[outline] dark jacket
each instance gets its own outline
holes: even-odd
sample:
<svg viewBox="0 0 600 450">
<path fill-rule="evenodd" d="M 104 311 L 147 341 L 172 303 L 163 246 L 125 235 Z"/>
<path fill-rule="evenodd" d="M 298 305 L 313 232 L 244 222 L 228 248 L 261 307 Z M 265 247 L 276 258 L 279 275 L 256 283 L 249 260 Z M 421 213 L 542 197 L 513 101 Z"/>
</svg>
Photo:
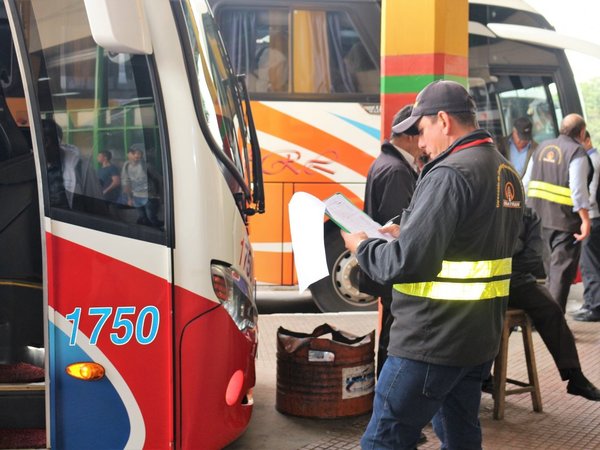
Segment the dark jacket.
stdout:
<svg viewBox="0 0 600 450">
<path fill-rule="evenodd" d="M 394 318 L 388 351 L 391 355 L 437 364 L 465 367 L 491 361 L 497 353 L 508 294 L 511 269 L 510 262 L 522 218 L 523 194 L 519 176 L 496 149 L 488 132 L 478 130 L 458 140 L 447 150 L 424 167 L 409 208 L 403 214 L 399 238 L 389 243 L 371 238 L 358 245 L 357 254 L 359 265 L 378 282 L 394 282 L 392 309 Z M 456 268 L 457 262 L 469 267 L 468 279 L 461 279 L 461 270 L 450 275 L 444 272 L 447 267 Z M 457 288 L 476 292 L 475 298 L 466 299 L 466 294 L 456 294 Z M 485 291 L 477 291 L 480 286 L 486 287 Z"/>
<path fill-rule="evenodd" d="M 572 160 L 583 157 L 587 158 L 587 154 L 581 145 L 572 138 L 565 135 L 560 134 L 558 138 L 542 142 L 534 154 L 530 180 L 528 186 L 528 196 L 527 205 L 533 208 L 540 217 L 544 227 L 566 232 L 578 232 L 581 225 L 581 220 L 578 214 L 574 211 L 569 186 L 569 166 Z M 562 195 L 562 191 L 567 193 Z"/>
<path fill-rule="evenodd" d="M 368 173 L 365 191 L 365 203 L 364 210 L 369 216 L 382 225 L 391 219 L 402 214 L 403 210 L 408 207 L 413 195 L 418 175 L 411 165 L 394 145 L 386 141 L 381 147 L 381 152 L 371 166 Z M 367 294 L 381 297 L 385 307 L 390 309 L 392 284 L 383 285 L 376 283 L 367 276 L 363 271 L 359 270 L 357 274 L 357 281 L 359 290 Z M 399 223 L 399 219 L 395 219 L 394 223 Z"/>
<path fill-rule="evenodd" d="M 418 175 L 401 153 L 390 142 L 385 142 L 381 148 L 381 152 L 371 166 L 368 173 L 365 191 L 365 211 L 369 216 L 382 225 L 392 218 L 401 214 L 411 201 Z"/>
<path fill-rule="evenodd" d="M 518 238 L 515 248 L 512 261 L 511 288 L 516 288 L 528 284 L 537 282 L 536 278 L 542 274 L 543 270 L 542 254 L 543 244 L 541 236 L 541 221 L 538 215 L 530 208 L 525 208 Z"/>
</svg>

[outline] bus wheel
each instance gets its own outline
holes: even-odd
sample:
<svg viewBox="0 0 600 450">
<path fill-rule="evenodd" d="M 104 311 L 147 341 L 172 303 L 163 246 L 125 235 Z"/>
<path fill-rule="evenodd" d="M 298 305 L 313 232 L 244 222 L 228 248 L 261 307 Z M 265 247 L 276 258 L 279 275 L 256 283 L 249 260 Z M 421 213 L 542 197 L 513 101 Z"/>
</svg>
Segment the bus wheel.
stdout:
<svg viewBox="0 0 600 450">
<path fill-rule="evenodd" d="M 360 292 L 357 288 L 356 275 L 358 268 L 357 260 L 350 252 L 346 250 L 338 228 L 325 232 L 326 254 L 328 267 L 331 275 L 311 285 L 310 288 L 314 302 L 322 312 L 363 311 L 377 310 L 377 298 Z"/>
</svg>

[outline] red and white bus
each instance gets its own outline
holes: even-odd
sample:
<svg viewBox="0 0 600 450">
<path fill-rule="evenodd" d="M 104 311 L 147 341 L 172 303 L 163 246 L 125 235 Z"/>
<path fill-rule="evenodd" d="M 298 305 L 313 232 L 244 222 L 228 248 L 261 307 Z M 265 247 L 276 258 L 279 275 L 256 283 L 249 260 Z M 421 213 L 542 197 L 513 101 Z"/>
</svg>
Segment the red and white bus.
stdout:
<svg viewBox="0 0 600 450">
<path fill-rule="evenodd" d="M 245 431 L 252 411 L 257 333 L 253 256 L 247 232 L 250 216 L 264 211 L 260 155 L 243 80 L 233 74 L 206 0 L 3 0 L 0 9 L 0 447 L 173 449 L 222 448 Z"/>
</svg>

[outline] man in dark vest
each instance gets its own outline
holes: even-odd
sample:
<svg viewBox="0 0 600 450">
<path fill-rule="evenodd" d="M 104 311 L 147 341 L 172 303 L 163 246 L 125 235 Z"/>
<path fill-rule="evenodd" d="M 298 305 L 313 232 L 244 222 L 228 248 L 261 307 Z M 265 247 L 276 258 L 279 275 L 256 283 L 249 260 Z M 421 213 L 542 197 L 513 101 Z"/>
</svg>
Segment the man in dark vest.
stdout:
<svg viewBox="0 0 600 450">
<path fill-rule="evenodd" d="M 590 232 L 588 179 L 589 167 L 587 155 L 581 144 L 585 138 L 586 124 L 583 118 L 577 114 L 568 114 L 562 121 L 558 138 L 542 142 L 532 157 L 532 161 L 523 180 L 528 196 L 527 204 L 534 209 L 541 219 L 542 225 L 542 235 L 545 245 L 544 263 L 548 289 L 565 313 L 568 294 L 576 274 L 581 251 L 581 244 L 588 236 Z"/>
<path fill-rule="evenodd" d="M 487 376 L 498 350 L 510 284 L 511 258 L 521 224 L 524 198 L 519 175 L 497 150 L 490 134 L 478 127 L 474 100 L 463 86 L 453 81 L 439 80 L 428 85 L 418 94 L 410 117 L 393 128 L 394 133 L 418 132 L 419 147 L 433 158 L 423 168 L 410 205 L 403 213 L 400 226 L 394 224 L 382 229 L 396 237 L 391 241 L 369 238 L 366 233 L 342 233 L 347 248 L 355 253 L 361 268 L 378 283 L 393 283 L 392 313 L 394 320 L 391 330 L 387 358 L 376 386 L 372 417 L 361 440 L 362 449 L 414 449 L 424 426 L 431 421 L 443 448 L 481 448 L 482 435 L 478 417 L 482 382 Z"/>
</svg>

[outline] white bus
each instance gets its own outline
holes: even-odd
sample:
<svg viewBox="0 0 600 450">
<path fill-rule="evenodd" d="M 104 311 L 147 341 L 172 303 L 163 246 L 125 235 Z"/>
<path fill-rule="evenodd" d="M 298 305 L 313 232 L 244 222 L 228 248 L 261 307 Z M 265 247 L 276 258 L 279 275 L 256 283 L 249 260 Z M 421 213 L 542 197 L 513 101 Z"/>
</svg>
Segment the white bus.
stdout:
<svg viewBox="0 0 600 450">
<path fill-rule="evenodd" d="M 243 81 L 232 72 L 206 0 L 3 0 L 0 9 L 0 447 L 76 449 L 92 448 L 219 449 L 244 432 L 252 412 L 257 344 L 257 313 L 254 293 L 253 256 L 247 230 L 252 215 L 264 211 L 259 150 Z"/>
</svg>

